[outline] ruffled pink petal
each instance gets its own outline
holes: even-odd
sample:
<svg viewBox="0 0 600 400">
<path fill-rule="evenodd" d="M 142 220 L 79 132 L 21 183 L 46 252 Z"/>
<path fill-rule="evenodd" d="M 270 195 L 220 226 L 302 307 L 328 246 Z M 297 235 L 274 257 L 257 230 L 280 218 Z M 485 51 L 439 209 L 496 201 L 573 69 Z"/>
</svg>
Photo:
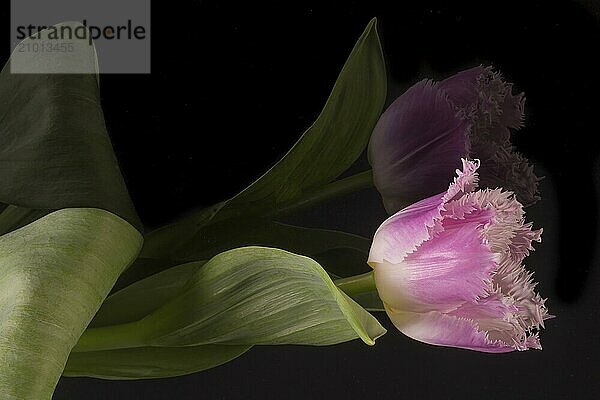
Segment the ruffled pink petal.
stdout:
<svg viewBox="0 0 600 400">
<path fill-rule="evenodd" d="M 462 159 L 463 170 L 456 170 L 457 175 L 454 180 L 449 186 L 447 191 L 438 195 L 425 199 L 403 209 L 386 220 L 375 233 L 368 260 L 369 265 L 375 268 L 376 264 L 386 262 L 394 264 L 401 262 L 407 254 L 414 251 L 422 243 L 430 238 L 432 234 L 439 230 L 439 222 L 446 203 L 471 191 L 477 187 L 477 170 L 479 162 Z"/>
<path fill-rule="evenodd" d="M 525 223 L 523 206 L 515 198 L 512 192 L 502 191 L 502 189 L 485 189 L 466 194 L 457 200 L 448 203 L 445 207 L 446 211 L 442 214 L 456 216 L 474 209 L 486 209 L 493 210 L 494 216 L 494 222 L 485 227 L 484 233 L 493 252 L 506 253 L 514 260 L 520 262 L 533 250 L 532 241 L 540 242 L 542 230 L 532 230 L 532 223 Z"/>
<path fill-rule="evenodd" d="M 542 229 L 532 230 L 532 223 L 525 223 L 523 206 L 519 203 L 511 192 L 507 192 L 500 189 L 485 189 L 466 194 L 459 199 L 448 203 L 445 207 L 444 217 L 448 214 L 456 216 L 474 209 L 486 209 L 493 213 L 493 222 L 484 227 L 484 235 L 492 251 L 498 254 L 498 269 L 494 274 L 492 288 L 514 299 L 522 310 L 521 314 L 529 321 L 530 326 L 543 326 L 543 320 L 548 318 L 546 309 L 541 298 L 534 292 L 535 284 L 532 278 L 532 273 L 528 272 L 521 263 L 524 259 L 533 249 L 532 242 L 541 242 Z"/>
<path fill-rule="evenodd" d="M 536 284 L 533 280 L 533 273 L 526 270 L 524 266 L 518 261 L 513 260 L 509 257 L 504 257 L 501 261 L 499 267 L 492 280 L 492 287 L 498 292 L 512 299 L 520 317 L 524 325 L 530 328 L 535 328 L 544 327 L 544 320 L 551 318 L 545 305 L 545 300 L 538 294 L 534 291 Z"/>
<path fill-rule="evenodd" d="M 410 253 L 399 263 L 385 262 L 377 265 L 375 272 L 376 284 L 381 298 L 384 302 L 397 309 L 419 312 L 435 310 L 444 312 L 453 309 L 466 302 L 473 302 L 490 291 L 492 274 L 497 267 L 495 254 L 491 252 L 482 234 L 482 227 L 489 222 L 493 213 L 489 210 L 479 210 L 466 215 L 461 220 L 443 219 L 441 223 L 442 230 L 420 245 L 416 251 Z"/>
<path fill-rule="evenodd" d="M 439 218 L 440 214 L 440 205 L 443 204 L 443 194 L 420 201 L 400 211 L 386 220 L 378 229 L 375 233 L 368 260 L 368 262 L 373 268 L 377 264 L 386 261 L 392 263 L 400 263 L 408 253 L 414 251 L 418 245 L 430 238 L 429 229 L 433 227 L 435 219 Z"/>
<path fill-rule="evenodd" d="M 478 185 L 479 179 L 477 172 L 476 172 L 480 166 L 480 161 L 478 160 L 471 161 L 466 159 L 461 159 L 462 163 L 462 170 L 458 169 L 456 171 L 456 176 L 453 181 L 449 186 L 448 189 L 444 195 L 443 200 L 444 204 L 476 189 Z"/>
<path fill-rule="evenodd" d="M 508 345 L 500 340 L 490 340 L 487 336 L 486 332 L 478 330 L 476 323 L 470 319 L 453 316 L 434 311 L 423 313 L 417 313 L 398 311 L 386 306 L 386 311 L 396 328 L 406 335 L 416 340 L 426 343 L 434 345 L 455 347 L 484 352 L 499 353 L 514 351 L 514 347 Z"/>
<path fill-rule="evenodd" d="M 448 315 L 460 318 L 466 318 L 473 321 L 476 325 L 478 330 L 486 332 L 488 340 L 495 341 L 501 341 L 507 345 L 514 347 L 515 350 L 523 351 L 529 348 L 541 348 L 536 334 L 531 330 L 535 327 L 522 311 L 520 306 L 510 297 L 506 297 L 500 293 L 493 293 L 486 297 L 479 299 L 475 302 L 467 303 L 456 309 L 449 312 Z"/>
</svg>

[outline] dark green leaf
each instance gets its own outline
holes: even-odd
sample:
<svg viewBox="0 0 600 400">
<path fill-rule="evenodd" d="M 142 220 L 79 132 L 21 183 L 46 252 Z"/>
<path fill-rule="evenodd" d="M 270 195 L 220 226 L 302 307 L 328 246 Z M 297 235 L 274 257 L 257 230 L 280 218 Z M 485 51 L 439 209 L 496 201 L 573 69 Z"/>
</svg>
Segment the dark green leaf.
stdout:
<svg viewBox="0 0 600 400">
<path fill-rule="evenodd" d="M 321 114 L 287 154 L 260 178 L 231 200 L 187 216 L 175 223 L 152 232 L 146 238 L 142 256 L 152 258 L 178 258 L 180 248 L 187 246 L 210 220 L 221 221 L 251 215 L 269 215 L 300 201 L 334 180 L 356 160 L 366 147 L 373 128 L 382 110 L 385 101 L 387 84 L 384 60 L 376 28 L 376 21 L 372 19 L 354 47 L 337 80 Z"/>
<path fill-rule="evenodd" d="M 48 210 L 40 210 L 30 209 L 11 205 L 7 205 L 0 215 L 0 235 L 10 232 L 28 224 L 51 212 Z"/>
<path fill-rule="evenodd" d="M 157 347 L 136 348 L 88 352 L 77 352 L 71 353 L 63 374 L 64 376 L 75 377 L 83 376 L 116 380 L 143 379 L 173 377 L 201 371 L 212 368 L 227 362 L 241 355 L 251 348 L 251 346 L 205 345 L 204 346 L 176 347 L 169 348 Z"/>
<path fill-rule="evenodd" d="M 25 208 L 39 210 L 53 210 L 71 207 L 85 207 L 105 209 L 121 217 L 140 229 L 141 225 L 131 201 L 117 163 L 106 128 L 100 102 L 97 74 L 12 74 L 8 63 L 0 74 L 0 202 Z M 73 53 L 40 52 L 30 53 L 29 62 L 43 64 L 57 63 L 67 70 L 72 63 L 95 61 L 95 48 L 86 44 Z M 11 58 L 24 56 L 16 51 Z M 49 31 L 42 31 L 42 38 L 47 37 Z"/>
</svg>

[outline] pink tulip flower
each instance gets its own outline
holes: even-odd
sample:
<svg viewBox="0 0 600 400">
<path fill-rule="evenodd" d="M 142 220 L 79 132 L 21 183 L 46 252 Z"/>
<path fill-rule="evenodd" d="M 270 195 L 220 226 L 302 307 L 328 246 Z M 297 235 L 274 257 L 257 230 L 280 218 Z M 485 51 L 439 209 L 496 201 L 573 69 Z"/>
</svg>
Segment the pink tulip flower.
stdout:
<svg viewBox="0 0 600 400">
<path fill-rule="evenodd" d="M 532 241 L 540 242 L 542 230 L 532 230 L 532 223 L 524 223 L 524 209 L 511 192 L 495 189 L 477 190 L 479 161 L 474 162 L 463 159 L 463 168 L 445 192 L 418 202 L 400 211 L 386 220 L 376 232 L 369 257 L 369 263 L 374 270 L 376 286 L 388 315 L 396 327 L 407 336 L 426 343 L 496 353 L 533 348 L 541 349 L 538 330 L 549 317 L 543 299 L 533 291 L 536 285 L 522 263 L 532 249 Z"/>
</svg>

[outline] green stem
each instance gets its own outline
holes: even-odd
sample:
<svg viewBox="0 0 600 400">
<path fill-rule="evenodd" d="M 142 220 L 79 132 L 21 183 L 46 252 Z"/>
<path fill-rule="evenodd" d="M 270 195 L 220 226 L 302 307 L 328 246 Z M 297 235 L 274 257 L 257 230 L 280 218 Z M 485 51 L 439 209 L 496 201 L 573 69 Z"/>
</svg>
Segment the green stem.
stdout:
<svg viewBox="0 0 600 400">
<path fill-rule="evenodd" d="M 351 296 L 370 291 L 376 290 L 374 275 L 373 271 L 367 273 L 350 277 L 339 279 L 334 282 L 338 288 L 345 292 L 347 295 Z"/>
<path fill-rule="evenodd" d="M 90 328 L 85 331 L 72 351 L 77 352 L 83 352 L 140 347 L 145 345 L 144 337 L 143 333 L 144 331 L 140 325 L 140 321 L 95 328 Z"/>
<path fill-rule="evenodd" d="M 331 183 L 311 193 L 297 201 L 283 205 L 273 214 L 279 215 L 300 209 L 309 207 L 319 203 L 333 198 L 352 193 L 356 191 L 368 188 L 373 186 L 373 181 L 372 170 L 368 170 L 339 180 Z"/>
</svg>

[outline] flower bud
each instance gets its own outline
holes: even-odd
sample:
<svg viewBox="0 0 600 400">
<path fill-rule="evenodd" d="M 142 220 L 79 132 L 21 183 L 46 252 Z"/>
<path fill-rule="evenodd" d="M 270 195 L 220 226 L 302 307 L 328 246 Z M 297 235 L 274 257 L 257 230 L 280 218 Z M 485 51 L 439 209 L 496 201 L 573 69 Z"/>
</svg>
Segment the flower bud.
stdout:
<svg viewBox="0 0 600 400">
<path fill-rule="evenodd" d="M 388 315 L 396 327 L 409 337 L 429 344 L 456 347 L 486 352 L 504 352 L 534 348 L 541 349 L 537 331 L 549 317 L 543 300 L 534 290 L 532 275 L 521 263 L 532 249 L 532 241 L 541 241 L 542 230 L 532 230 L 532 223 L 525 223 L 522 205 L 515 199 L 512 193 L 497 189 L 477 190 L 479 161 L 473 162 L 462 159 L 463 168 L 445 192 L 428 198 L 403 209 L 385 221 L 376 232 L 369 257 L 369 263 L 374 270 L 376 286 Z"/>
<path fill-rule="evenodd" d="M 381 116 L 373 132 L 369 145 L 369 160 L 372 165 L 375 185 L 382 196 L 387 211 L 391 214 L 409 204 L 444 190 L 446 184 L 452 177 L 453 171 L 460 166 L 459 160 L 465 157 L 482 159 L 480 175 L 482 184 L 487 187 L 503 187 L 514 192 L 518 200 L 527 206 L 536 202 L 539 198 L 537 188 L 539 180 L 527 160 L 515 152 L 510 142 L 510 129 L 518 129 L 522 126 L 524 99 L 523 94 L 513 95 L 511 84 L 505 82 L 500 74 L 480 66 L 459 73 L 440 82 L 420 81 L 395 100 Z"/>
</svg>

